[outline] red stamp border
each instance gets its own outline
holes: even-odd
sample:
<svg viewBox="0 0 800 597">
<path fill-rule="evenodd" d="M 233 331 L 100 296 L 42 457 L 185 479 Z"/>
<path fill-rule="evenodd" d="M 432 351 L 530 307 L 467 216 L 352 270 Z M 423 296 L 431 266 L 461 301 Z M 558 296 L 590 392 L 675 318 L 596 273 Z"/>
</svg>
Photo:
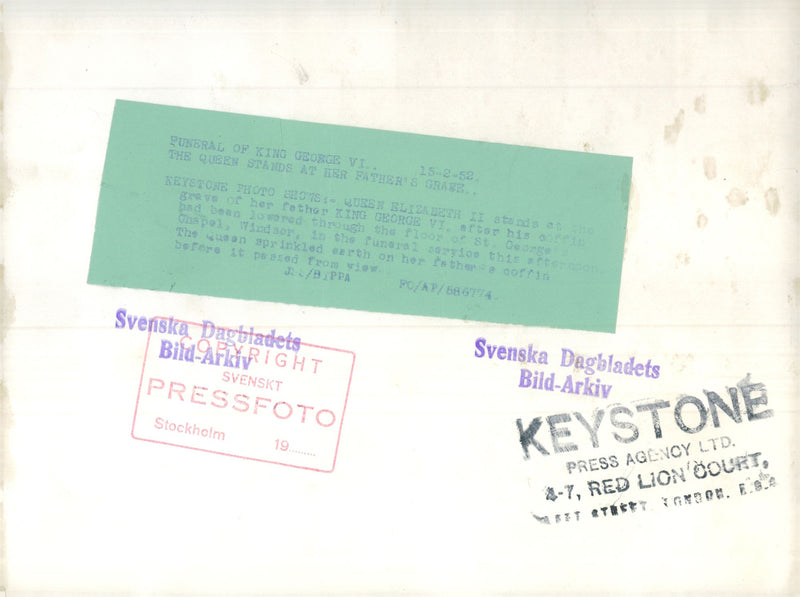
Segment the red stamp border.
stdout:
<svg viewBox="0 0 800 597">
<path fill-rule="evenodd" d="M 273 464 L 300 469 L 326 473 L 334 472 L 338 456 L 338 452 L 346 410 L 355 364 L 356 355 L 353 351 L 303 342 L 301 340 L 300 345 L 315 348 L 334 351 L 351 355 L 352 359 L 337 437 L 334 453 L 333 462 L 330 469 L 324 469 L 301 466 L 278 461 L 268 460 L 213 450 L 139 437 L 135 436 L 135 427 L 145 370 L 153 329 L 149 327 L 137 394 L 131 430 L 131 437 L 136 440 L 214 454 L 246 460 Z M 201 323 L 162 316 L 155 316 L 150 321 L 167 320 L 171 319 L 176 322 L 202 327 Z M 216 330 L 239 331 L 233 328 L 216 326 Z"/>
</svg>

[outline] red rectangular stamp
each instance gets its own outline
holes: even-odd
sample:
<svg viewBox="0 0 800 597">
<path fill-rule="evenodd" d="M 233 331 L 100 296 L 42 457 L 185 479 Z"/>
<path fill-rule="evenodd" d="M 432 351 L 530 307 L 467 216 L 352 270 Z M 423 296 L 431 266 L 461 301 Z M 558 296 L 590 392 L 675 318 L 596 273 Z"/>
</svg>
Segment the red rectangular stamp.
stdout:
<svg viewBox="0 0 800 597">
<path fill-rule="evenodd" d="M 332 472 L 335 466 L 343 421 L 356 355 L 350 351 L 305 343 L 296 338 L 257 333 L 252 330 L 220 328 L 208 321 L 201 324 L 169 318 L 169 325 L 152 325 L 149 331 L 132 428 L 133 439 L 323 472 Z"/>
</svg>

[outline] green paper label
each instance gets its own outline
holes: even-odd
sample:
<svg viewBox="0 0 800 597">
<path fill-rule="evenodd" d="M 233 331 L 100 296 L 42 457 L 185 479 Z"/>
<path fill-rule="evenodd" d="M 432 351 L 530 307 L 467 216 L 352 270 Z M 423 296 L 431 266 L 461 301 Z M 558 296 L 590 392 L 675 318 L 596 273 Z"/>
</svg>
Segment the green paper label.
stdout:
<svg viewBox="0 0 800 597">
<path fill-rule="evenodd" d="M 295 304 L 609 332 L 615 331 L 632 164 L 632 158 L 527 147 L 207 111 L 118 100 L 115 107 L 101 187 L 88 283 Z"/>
</svg>

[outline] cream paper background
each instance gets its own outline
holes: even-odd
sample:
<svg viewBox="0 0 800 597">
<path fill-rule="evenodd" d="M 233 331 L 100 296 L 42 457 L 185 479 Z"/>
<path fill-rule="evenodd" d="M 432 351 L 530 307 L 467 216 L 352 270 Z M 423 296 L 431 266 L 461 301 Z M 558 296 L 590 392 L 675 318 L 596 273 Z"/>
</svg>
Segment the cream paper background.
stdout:
<svg viewBox="0 0 800 597">
<path fill-rule="evenodd" d="M 9 595 L 439 594 L 793 594 L 797 589 L 798 241 L 798 6 L 794 2 L 544 3 L 218 3 L 7 2 L 3 8 L 4 263 L 3 418 L 4 585 Z M 542 147 L 633 156 L 633 178 L 617 333 L 612 335 L 230 300 L 86 285 L 98 192 L 115 98 Z M 767 384 L 775 418 L 723 430 L 769 455 L 779 486 L 769 494 L 569 527 L 537 525 L 531 518 L 527 482 L 537 483 L 537 468 L 521 458 L 515 418 L 598 407 L 591 399 L 519 390 L 515 366 L 473 358 L 473 342 L 481 335 L 498 344 L 542 346 L 556 363 L 560 347 L 625 353 L 662 364 L 659 381 L 615 379 L 613 399 L 622 402 L 730 387 L 748 373 Z M 146 334 L 114 329 L 114 313 L 120 306 L 137 315 L 173 314 L 190 319 L 291 329 L 308 341 L 353 350 L 358 357 L 335 471 L 328 475 L 136 442 L 129 435 Z"/>
</svg>

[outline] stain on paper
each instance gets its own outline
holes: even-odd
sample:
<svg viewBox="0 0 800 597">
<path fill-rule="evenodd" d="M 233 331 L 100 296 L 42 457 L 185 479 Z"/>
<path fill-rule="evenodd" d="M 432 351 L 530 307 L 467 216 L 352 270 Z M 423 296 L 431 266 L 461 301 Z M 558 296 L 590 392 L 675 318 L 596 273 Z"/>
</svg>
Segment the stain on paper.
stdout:
<svg viewBox="0 0 800 597">
<path fill-rule="evenodd" d="M 766 191 L 765 196 L 765 202 L 767 211 L 773 216 L 777 215 L 780 207 L 780 203 L 778 193 L 776 188 L 772 187 Z"/>
<path fill-rule="evenodd" d="M 706 110 L 706 101 L 704 95 L 700 95 L 695 98 L 694 103 L 694 108 L 696 112 L 700 114 L 704 114 Z"/>
<path fill-rule="evenodd" d="M 733 188 L 729 193 L 726 198 L 728 203 L 731 207 L 740 207 L 746 204 L 748 200 L 747 195 L 741 190 L 737 188 Z"/>
<path fill-rule="evenodd" d="M 754 105 L 763 104 L 770 95 L 770 91 L 762 79 L 751 79 L 748 84 L 747 93 L 749 103 Z"/>
<path fill-rule="evenodd" d="M 682 128 L 684 119 L 684 111 L 682 108 L 675 118 L 673 124 L 664 126 L 664 139 L 669 143 L 675 143 Z"/>
<path fill-rule="evenodd" d="M 299 62 L 295 64 L 295 69 L 300 85 L 304 84 L 309 80 L 309 76 L 303 66 Z"/>
<path fill-rule="evenodd" d="M 698 229 L 704 229 L 708 223 L 708 218 L 705 214 L 701 213 L 700 213 L 697 218 L 696 225 Z"/>
<path fill-rule="evenodd" d="M 704 172 L 707 179 L 712 180 L 716 178 L 717 172 L 716 165 L 716 161 L 714 157 L 704 157 L 703 162 Z"/>
<path fill-rule="evenodd" d="M 672 356 L 671 363 L 672 367 L 676 369 L 680 372 L 684 371 L 685 369 L 693 363 L 694 359 L 694 355 L 690 353 L 677 353 Z"/>
</svg>

